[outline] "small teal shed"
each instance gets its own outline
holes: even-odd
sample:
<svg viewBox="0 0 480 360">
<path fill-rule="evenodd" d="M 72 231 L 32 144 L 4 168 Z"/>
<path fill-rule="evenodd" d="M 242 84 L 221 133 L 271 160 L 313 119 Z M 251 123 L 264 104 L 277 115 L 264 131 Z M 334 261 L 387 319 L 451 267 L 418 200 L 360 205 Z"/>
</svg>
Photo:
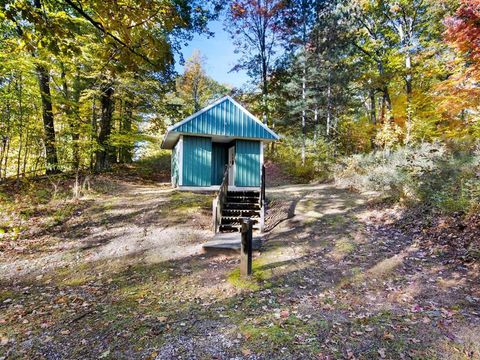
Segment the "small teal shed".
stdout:
<svg viewBox="0 0 480 360">
<path fill-rule="evenodd" d="M 261 184 L 261 171 L 263 164 L 263 154 L 264 144 L 280 139 L 278 135 L 271 130 L 230 96 L 225 96 L 187 118 L 168 128 L 162 144 L 162 148 L 172 150 L 171 174 L 172 186 L 180 188 L 210 189 L 217 190 L 221 184 L 228 164 L 228 185 L 230 189 L 260 188 Z"/>
</svg>

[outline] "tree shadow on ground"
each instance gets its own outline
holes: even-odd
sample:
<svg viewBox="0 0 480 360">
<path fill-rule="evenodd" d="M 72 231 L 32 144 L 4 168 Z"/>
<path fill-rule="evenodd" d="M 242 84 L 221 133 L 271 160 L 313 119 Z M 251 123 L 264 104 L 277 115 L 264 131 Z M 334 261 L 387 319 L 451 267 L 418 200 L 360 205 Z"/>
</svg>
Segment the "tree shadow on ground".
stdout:
<svg viewBox="0 0 480 360">
<path fill-rule="evenodd" d="M 48 284 L 37 279 L 8 286 L 16 296 L 13 302 L 2 306 L 9 320 L 20 304 L 27 310 L 22 319 L 29 320 L 31 335 L 17 335 L 18 341 L 11 346 L 10 356 L 21 355 L 24 350 L 29 355 L 50 358 L 92 358 L 105 355 L 114 358 L 151 357 L 159 359 L 188 358 L 296 359 L 354 357 L 367 359 L 384 357 L 393 358 L 455 358 L 457 353 L 479 352 L 476 332 L 480 327 L 475 304 L 458 303 L 458 298 L 443 296 L 449 288 L 431 286 L 430 279 L 440 273 L 445 282 L 458 280 L 455 273 L 439 269 L 436 259 L 424 260 L 410 237 L 393 228 L 378 226 L 356 216 L 367 208 L 365 204 L 352 205 L 352 199 L 332 198 L 335 204 L 308 202 L 310 194 L 305 194 L 297 204 L 307 216 L 290 219 L 270 233 L 261 255 L 254 260 L 254 278 L 245 281 L 236 277 L 238 257 L 201 254 L 153 264 L 143 262 L 144 253 L 140 252 L 125 259 L 95 263 L 78 269 L 70 269 L 64 277 L 55 278 Z M 32 310 L 41 310 L 32 305 L 41 293 L 52 294 L 51 299 L 54 304 L 60 291 L 90 303 L 88 315 L 72 322 L 80 313 L 74 306 L 51 310 L 52 326 L 42 329 L 42 321 L 35 321 Z M 449 290 L 473 295 L 478 289 L 478 284 L 456 282 Z M 317 200 L 336 194 L 320 190 L 314 194 Z M 76 277 L 86 279 L 83 284 L 70 285 Z"/>
</svg>

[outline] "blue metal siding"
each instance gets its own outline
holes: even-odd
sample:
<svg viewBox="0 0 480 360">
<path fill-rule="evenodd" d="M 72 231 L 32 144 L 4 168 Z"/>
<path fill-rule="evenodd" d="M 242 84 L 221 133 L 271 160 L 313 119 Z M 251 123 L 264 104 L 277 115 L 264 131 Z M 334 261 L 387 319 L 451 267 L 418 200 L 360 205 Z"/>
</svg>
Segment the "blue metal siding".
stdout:
<svg viewBox="0 0 480 360">
<path fill-rule="evenodd" d="M 236 153 L 235 162 L 235 185 L 239 187 L 260 187 L 260 141 L 253 141 L 237 140 L 235 149 Z"/>
<path fill-rule="evenodd" d="M 211 181 L 212 185 L 221 185 L 225 169 L 225 165 L 227 164 L 228 152 L 227 148 L 224 144 L 212 143 L 212 176 Z"/>
<path fill-rule="evenodd" d="M 212 143 L 210 138 L 187 136 L 183 136 L 183 170 L 182 175 L 183 177 L 182 186 L 210 186 L 212 173 L 211 167 L 212 153 Z"/>
<path fill-rule="evenodd" d="M 229 99 L 228 98 L 210 109 L 196 116 L 172 131 L 187 133 L 196 134 L 215 135 L 237 137 L 249 138 L 270 139 L 274 140 L 276 138 L 260 124 Z"/>
<path fill-rule="evenodd" d="M 179 142 L 177 142 L 173 149 L 171 157 L 171 178 L 172 186 L 176 187 L 179 183 Z"/>
</svg>

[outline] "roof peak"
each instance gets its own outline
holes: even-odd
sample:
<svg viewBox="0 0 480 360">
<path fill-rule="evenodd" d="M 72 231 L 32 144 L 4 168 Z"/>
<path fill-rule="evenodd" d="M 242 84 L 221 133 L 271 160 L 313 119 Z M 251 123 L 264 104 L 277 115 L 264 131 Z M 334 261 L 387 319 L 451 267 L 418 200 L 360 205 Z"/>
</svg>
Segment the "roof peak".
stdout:
<svg viewBox="0 0 480 360">
<path fill-rule="evenodd" d="M 169 134 L 173 133 L 178 134 L 186 134 L 208 136 L 221 136 L 235 138 L 246 138 L 263 140 L 267 141 L 278 140 L 279 136 L 264 124 L 233 98 L 229 95 L 225 95 L 207 106 L 168 128 L 165 136 L 164 143 L 169 139 Z M 226 100 L 231 104 L 223 104 Z"/>
</svg>

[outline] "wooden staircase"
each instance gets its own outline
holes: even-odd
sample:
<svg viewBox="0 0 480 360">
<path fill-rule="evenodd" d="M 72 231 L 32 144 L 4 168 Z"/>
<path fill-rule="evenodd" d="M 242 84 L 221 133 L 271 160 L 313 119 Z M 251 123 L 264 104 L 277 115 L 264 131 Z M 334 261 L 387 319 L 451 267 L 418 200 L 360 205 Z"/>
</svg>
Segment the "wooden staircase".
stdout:
<svg viewBox="0 0 480 360">
<path fill-rule="evenodd" d="M 212 211 L 213 219 L 213 229 L 214 233 L 225 233 L 240 232 L 241 228 L 241 218 L 246 217 L 251 218 L 253 222 L 253 230 L 263 232 L 264 224 L 265 202 L 265 173 L 264 166 L 262 166 L 261 183 L 259 190 L 237 190 L 233 191 L 229 189 L 228 182 L 229 172 L 227 166 L 225 170 L 223 180 L 216 198 L 214 199 Z"/>
<path fill-rule="evenodd" d="M 260 231 L 260 224 L 262 207 L 261 206 L 260 191 L 228 191 L 225 201 L 222 208 L 219 230 L 219 232 L 239 232 L 241 227 L 241 217 L 248 217 L 252 219 L 253 225 L 253 229 Z"/>
</svg>

